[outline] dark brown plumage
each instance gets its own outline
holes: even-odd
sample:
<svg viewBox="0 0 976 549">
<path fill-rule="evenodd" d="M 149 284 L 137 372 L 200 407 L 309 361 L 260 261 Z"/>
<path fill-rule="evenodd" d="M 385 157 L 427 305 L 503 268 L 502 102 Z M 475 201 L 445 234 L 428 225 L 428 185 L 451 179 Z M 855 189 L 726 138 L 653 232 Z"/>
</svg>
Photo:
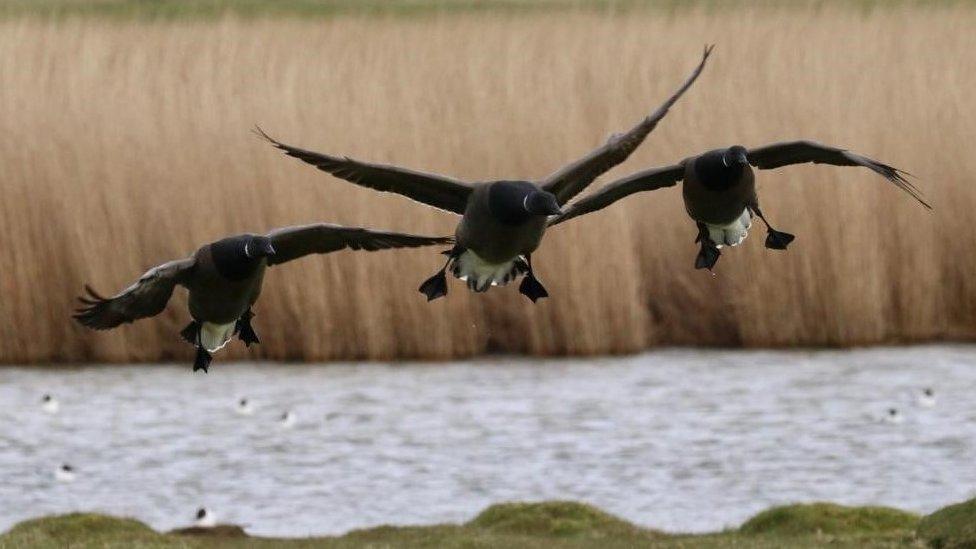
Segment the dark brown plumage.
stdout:
<svg viewBox="0 0 976 549">
<path fill-rule="evenodd" d="M 420 286 L 420 290 L 430 301 L 447 294 L 445 271 L 449 268 L 456 277 L 466 280 L 469 288 L 475 291 L 485 291 L 493 285 L 503 285 L 525 274 L 519 291 L 534 301 L 549 294 L 535 277 L 531 267 L 531 253 L 537 249 L 547 226 L 548 216 L 560 213 L 560 208 L 603 173 L 624 161 L 644 140 L 666 114 L 671 106 L 689 89 L 703 69 L 712 49 L 706 46 L 700 63 L 692 74 L 666 102 L 626 133 L 612 136 L 604 145 L 540 181 L 499 181 L 471 184 L 441 175 L 428 174 L 397 167 L 363 162 L 300 149 L 277 141 L 258 128 L 257 133 L 290 156 L 297 158 L 339 178 L 377 191 L 397 193 L 428 205 L 463 216 L 456 230 L 456 243 L 444 268 Z"/>
<path fill-rule="evenodd" d="M 849 151 L 809 141 L 793 141 L 773 144 L 749 150 L 739 146 L 711 151 L 685 159 L 674 165 L 649 169 L 625 177 L 578 201 L 549 224 L 554 225 L 582 215 L 600 210 L 631 194 L 673 186 L 680 181 L 684 182 L 682 189 L 686 211 L 698 225 L 701 249 L 696 260 L 696 268 L 712 268 L 720 256 L 719 248 L 723 245 L 735 246 L 744 239 L 753 215 L 760 217 L 768 229 L 766 247 L 773 249 L 784 249 L 795 239 L 793 235 L 773 229 L 766 220 L 760 208 L 751 165 L 763 170 L 797 164 L 810 163 L 865 167 L 880 175 L 910 195 L 927 208 L 932 208 L 921 196 L 917 188 L 905 178 L 905 173 L 893 167 Z"/>
<path fill-rule="evenodd" d="M 79 298 L 81 306 L 72 317 L 82 325 L 97 330 L 104 330 L 158 314 L 164 309 L 177 285 L 184 286 L 189 292 L 188 304 L 193 321 L 180 334 L 198 349 L 194 369 L 207 370 L 211 357 L 210 352 L 220 349 L 235 333 L 248 345 L 259 342 L 250 324 L 252 306 L 259 297 L 266 268 L 312 254 L 323 254 L 345 249 L 370 251 L 451 243 L 451 237 L 429 237 L 326 224 L 313 224 L 273 230 L 266 235 L 237 235 L 204 245 L 188 258 L 172 261 L 149 270 L 137 282 L 113 297 L 103 297 L 86 285 L 87 296 Z"/>
</svg>

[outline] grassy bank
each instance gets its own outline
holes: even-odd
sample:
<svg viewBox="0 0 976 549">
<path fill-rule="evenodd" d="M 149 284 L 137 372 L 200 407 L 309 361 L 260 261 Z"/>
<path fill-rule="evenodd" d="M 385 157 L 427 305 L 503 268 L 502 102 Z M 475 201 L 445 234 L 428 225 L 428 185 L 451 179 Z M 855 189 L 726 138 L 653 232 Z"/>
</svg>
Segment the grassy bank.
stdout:
<svg viewBox="0 0 976 549">
<path fill-rule="evenodd" d="M 25 521 L 0 537 L 0 547 L 62 547 L 69 543 L 73 547 L 125 547 L 148 548 L 187 547 L 288 547 L 345 548 L 368 547 L 435 547 L 582 548 L 589 547 L 614 548 L 634 547 L 669 548 L 689 547 L 706 548 L 748 547 L 752 548 L 855 547 L 880 548 L 919 547 L 916 534 L 919 517 L 898 510 L 874 507 L 846 507 L 829 504 L 795 505 L 771 510 L 746 523 L 741 529 L 703 535 L 673 535 L 641 528 L 587 505 L 570 502 L 546 502 L 529 504 L 504 504 L 492 506 L 466 524 L 419 527 L 384 527 L 355 531 L 340 537 L 293 539 L 252 538 L 233 526 L 213 530 L 191 529 L 166 534 L 158 533 L 138 521 L 88 514 L 76 514 Z"/>
<path fill-rule="evenodd" d="M 765 214 L 799 238 L 786 254 L 763 250 L 761 232 L 723 257 L 716 276 L 692 270 L 695 231 L 674 189 L 636 196 L 601 214 L 555 228 L 533 259 L 552 297 L 534 306 L 509 287 L 474 296 L 453 280 L 448 298 L 428 305 L 416 289 L 442 262 L 434 250 L 313 257 L 271 272 L 254 323 L 263 343 L 246 355 L 234 344 L 235 356 L 304 360 L 462 357 L 492 351 L 547 355 L 633 352 L 653 345 L 852 345 L 976 337 L 976 279 L 970 275 L 976 238 L 969 221 L 976 205 L 973 89 L 976 10 L 896 8 L 866 12 L 826 8 L 809 11 L 686 11 L 676 14 L 459 14 L 427 18 L 338 18 L 322 21 L 221 19 L 207 22 L 121 22 L 84 18 L 0 21 L 0 354 L 0 362 L 186 360 L 191 352 L 174 334 L 188 322 L 181 291 L 163 316 L 107 333 L 84 332 L 67 318 L 84 282 L 113 293 L 154 265 L 229 233 L 321 220 L 437 234 L 452 233 L 454 218 L 399 198 L 355 188 L 278 154 L 248 131 L 256 123 L 294 145 L 470 178 L 542 177 L 647 113 L 685 77 L 706 41 L 720 44 L 705 75 L 616 176 L 734 142 L 752 146 L 801 136 L 851 148 L 910 170 L 937 210 L 931 214 L 866 170 L 803 166 L 760 175 Z"/>
<path fill-rule="evenodd" d="M 678 12 L 700 9 L 724 11 L 756 6 L 778 8 L 820 9 L 827 6 L 866 11 L 877 9 L 887 10 L 893 7 L 941 7 L 974 4 L 973 0 L 596 0 L 152 0 L 0 0 L 0 18 L 32 17 L 45 18 L 89 17 L 151 20 L 170 19 L 212 19 L 225 16 L 246 17 L 283 17 L 326 18 L 349 14 L 364 15 L 405 16 L 469 12 L 526 12 L 583 11 L 602 13 L 613 13 L 649 10 L 657 12 Z"/>
</svg>

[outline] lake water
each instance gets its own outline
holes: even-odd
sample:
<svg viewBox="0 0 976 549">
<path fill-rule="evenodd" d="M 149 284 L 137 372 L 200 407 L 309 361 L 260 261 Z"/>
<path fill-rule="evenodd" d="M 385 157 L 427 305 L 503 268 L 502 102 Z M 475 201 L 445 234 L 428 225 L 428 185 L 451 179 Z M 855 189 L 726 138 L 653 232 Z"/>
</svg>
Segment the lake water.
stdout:
<svg viewBox="0 0 976 549">
<path fill-rule="evenodd" d="M 220 521 L 245 525 L 252 534 L 291 536 L 334 533 L 381 524 L 422 524 L 466 521 L 489 504 L 509 500 L 572 499 L 591 503 L 641 525 L 672 531 L 703 531 L 738 525 L 754 513 L 775 504 L 820 500 L 852 504 L 885 504 L 923 513 L 976 495 L 976 346 L 930 346 L 841 352 L 758 352 L 670 350 L 626 358 L 548 361 L 496 358 L 453 364 L 339 364 L 319 366 L 215 362 L 209 375 L 191 374 L 189 365 L 106 367 L 60 370 L 0 368 L 0 531 L 25 518 L 74 510 L 94 510 L 139 518 L 160 530 L 187 525 L 202 504 L 215 511 Z M 79 471 L 73 483 L 56 482 L 53 470 L 65 461 Z M 39 400 L 45 392 L 56 396 L 62 408 L 56 416 L 42 413 Z M 930 409 L 916 404 L 915 393 L 933 387 L 938 403 Z M 252 417 L 235 414 L 236 400 L 246 396 L 257 406 Z M 298 421 L 289 429 L 278 425 L 278 417 L 288 408 Z M 898 408 L 901 424 L 879 422 L 891 407 Z"/>
</svg>

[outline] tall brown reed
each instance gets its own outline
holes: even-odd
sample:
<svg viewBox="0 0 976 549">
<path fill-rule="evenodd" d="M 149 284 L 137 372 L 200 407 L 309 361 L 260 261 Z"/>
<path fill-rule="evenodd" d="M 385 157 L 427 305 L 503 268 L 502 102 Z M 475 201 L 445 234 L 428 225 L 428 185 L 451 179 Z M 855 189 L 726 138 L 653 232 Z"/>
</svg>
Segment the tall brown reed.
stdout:
<svg viewBox="0 0 976 549">
<path fill-rule="evenodd" d="M 270 273 L 255 323 L 264 343 L 245 357 L 304 360 L 460 357 L 489 350 L 544 355 L 630 352 L 654 345 L 843 345 L 972 338 L 976 331 L 973 227 L 976 120 L 970 91 L 976 86 L 976 11 L 961 8 L 876 11 L 743 9 L 731 11 L 629 14 L 450 15 L 402 19 L 349 17 L 317 22 L 223 20 L 219 22 L 129 23 L 93 20 L 0 22 L 0 362 L 186 360 L 190 351 L 174 335 L 187 319 L 182 292 L 162 316 L 106 333 L 87 332 L 69 321 L 72 300 L 86 281 L 107 293 L 126 286 L 147 268 L 223 235 L 319 220 L 435 234 L 451 233 L 455 219 L 403 199 L 361 190 L 278 154 L 248 132 L 255 122 L 287 142 L 339 154 L 441 172 L 472 180 L 543 176 L 649 112 L 685 77 L 706 41 L 719 44 L 712 62 L 700 80 L 629 162 L 600 181 L 718 146 L 806 137 L 850 148 L 911 170 L 937 210 L 931 214 L 866 170 L 804 166 L 760 174 L 765 213 L 799 238 L 787 253 L 768 252 L 757 235 L 723 257 L 716 276 L 692 270 L 694 229 L 674 189 L 639 195 L 602 213 L 553 229 L 534 259 L 552 298 L 533 306 L 510 287 L 475 296 L 455 282 L 447 299 L 428 304 L 415 287 L 441 265 L 435 250 L 338 254 L 289 264 Z"/>
</svg>

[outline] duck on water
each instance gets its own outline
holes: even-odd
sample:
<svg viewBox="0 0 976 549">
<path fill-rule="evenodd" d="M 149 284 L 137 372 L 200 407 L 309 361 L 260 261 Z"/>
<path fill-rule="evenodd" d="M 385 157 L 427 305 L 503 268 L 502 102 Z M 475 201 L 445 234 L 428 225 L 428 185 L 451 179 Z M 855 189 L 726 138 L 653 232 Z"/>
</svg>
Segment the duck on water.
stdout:
<svg viewBox="0 0 976 549">
<path fill-rule="evenodd" d="M 43 394 L 41 401 L 41 405 L 42 411 L 48 414 L 53 415 L 58 413 L 60 408 L 60 404 L 56 398 L 49 394 Z"/>
</svg>

